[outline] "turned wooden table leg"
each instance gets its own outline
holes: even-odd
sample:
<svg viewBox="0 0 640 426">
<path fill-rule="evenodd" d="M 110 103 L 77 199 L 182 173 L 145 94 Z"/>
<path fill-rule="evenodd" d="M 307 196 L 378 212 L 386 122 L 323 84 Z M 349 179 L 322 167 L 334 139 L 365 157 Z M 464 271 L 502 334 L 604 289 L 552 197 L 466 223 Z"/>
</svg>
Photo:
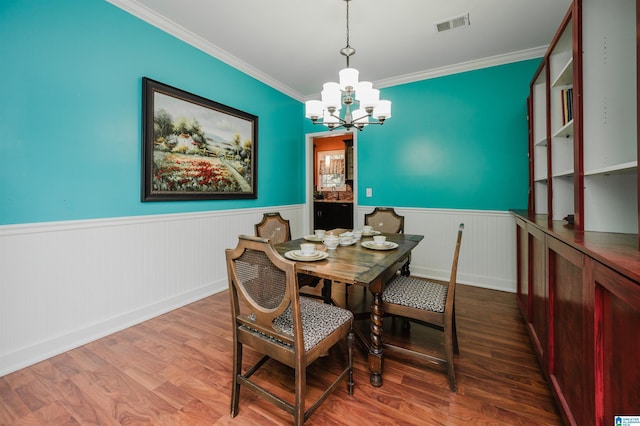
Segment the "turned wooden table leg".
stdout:
<svg viewBox="0 0 640 426">
<path fill-rule="evenodd" d="M 370 371 L 370 381 L 371 385 L 378 387 L 382 385 L 383 358 L 382 337 L 383 328 L 382 327 L 382 322 L 383 312 L 381 300 L 381 295 L 378 291 L 373 294 L 373 301 L 371 307 L 370 342 L 368 359 Z"/>
</svg>

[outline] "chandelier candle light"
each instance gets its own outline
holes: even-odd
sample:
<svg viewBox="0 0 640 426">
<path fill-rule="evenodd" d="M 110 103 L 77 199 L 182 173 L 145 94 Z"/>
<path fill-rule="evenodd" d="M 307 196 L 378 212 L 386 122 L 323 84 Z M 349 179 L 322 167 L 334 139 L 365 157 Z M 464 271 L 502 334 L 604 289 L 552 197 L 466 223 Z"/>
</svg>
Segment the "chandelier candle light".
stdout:
<svg viewBox="0 0 640 426">
<path fill-rule="evenodd" d="M 356 51 L 349 44 L 349 0 L 344 0 L 346 4 L 346 46 L 340 50 L 340 54 L 346 57 L 346 67 L 339 72 L 339 83 L 334 82 L 324 83 L 321 95 L 322 100 L 310 100 L 305 103 L 305 116 L 312 120 L 313 124 L 323 124 L 331 130 L 343 127 L 348 130 L 353 127 L 362 130 L 367 124 L 383 124 L 385 120 L 391 117 L 391 101 L 379 99 L 379 90 L 373 88 L 372 83 L 367 81 L 358 82 L 359 70 L 350 67 L 349 62 L 350 56 L 354 55 Z M 340 117 L 340 113 L 343 103 L 345 108 L 344 118 Z M 378 121 L 369 121 L 370 116 Z M 357 107 L 353 104 L 358 103 L 358 109 L 352 110 Z"/>
</svg>

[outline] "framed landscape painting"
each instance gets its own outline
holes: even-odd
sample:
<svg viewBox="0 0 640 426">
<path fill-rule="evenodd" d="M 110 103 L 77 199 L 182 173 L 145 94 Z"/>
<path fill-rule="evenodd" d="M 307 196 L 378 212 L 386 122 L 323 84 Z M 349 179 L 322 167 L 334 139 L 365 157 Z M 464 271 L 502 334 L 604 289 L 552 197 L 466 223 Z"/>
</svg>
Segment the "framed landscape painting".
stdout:
<svg viewBox="0 0 640 426">
<path fill-rule="evenodd" d="M 257 135 L 258 117 L 144 77 L 143 82 L 143 154 L 142 201 L 195 200 L 257 198 Z"/>
</svg>

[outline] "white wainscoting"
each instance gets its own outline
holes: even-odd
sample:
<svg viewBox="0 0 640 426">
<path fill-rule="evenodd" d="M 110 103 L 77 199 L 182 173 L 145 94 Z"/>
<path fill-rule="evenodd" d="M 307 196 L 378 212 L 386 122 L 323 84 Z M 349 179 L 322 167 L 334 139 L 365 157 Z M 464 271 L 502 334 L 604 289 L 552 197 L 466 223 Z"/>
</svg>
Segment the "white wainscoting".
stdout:
<svg viewBox="0 0 640 426">
<path fill-rule="evenodd" d="M 235 247 L 238 234 L 253 234 L 253 227 L 266 211 L 278 211 L 290 221 L 294 238 L 304 235 L 304 205 L 123 218 L 0 226 L 0 376 L 164 313 L 227 288 L 224 248 Z M 406 217 L 405 232 L 425 235 L 425 239 L 414 251 L 411 270 L 415 275 L 439 277 L 448 275 L 457 225 L 463 221 L 466 227 L 459 269 L 459 282 L 515 292 L 515 226 L 513 217 L 505 212 L 416 209 L 397 209 Z M 357 213 L 360 218 L 372 208 L 361 207 Z"/>
<path fill-rule="evenodd" d="M 487 211 L 413 208 L 394 208 L 398 214 L 405 216 L 405 233 L 424 235 L 423 241 L 413 250 L 411 264 L 411 273 L 417 276 L 445 279 L 449 278 L 459 223 L 465 224 L 458 267 L 458 282 L 475 286 L 511 292 L 516 292 L 516 246 L 515 219 L 511 213 L 502 211 Z M 364 220 L 364 214 L 373 211 L 373 206 L 359 206 L 357 215 L 358 221 L 356 226 L 362 227 Z"/>
</svg>

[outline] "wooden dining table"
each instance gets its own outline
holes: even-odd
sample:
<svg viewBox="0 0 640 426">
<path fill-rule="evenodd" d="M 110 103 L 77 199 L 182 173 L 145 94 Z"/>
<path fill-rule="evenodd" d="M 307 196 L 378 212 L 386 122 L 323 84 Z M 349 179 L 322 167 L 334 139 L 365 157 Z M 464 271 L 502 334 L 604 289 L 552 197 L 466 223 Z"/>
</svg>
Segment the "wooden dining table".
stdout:
<svg viewBox="0 0 640 426">
<path fill-rule="evenodd" d="M 396 243 L 397 247 L 385 250 L 367 248 L 361 244 L 367 241 L 373 241 L 371 237 L 364 236 L 360 241 L 348 246 L 340 246 L 332 250 L 328 249 L 320 242 L 316 242 L 316 250 L 325 251 L 328 255 L 326 259 L 315 261 L 296 261 L 296 269 L 298 273 L 315 276 L 327 280 L 367 287 L 372 294 L 373 298 L 371 305 L 370 322 L 370 336 L 366 343 L 369 349 L 368 360 L 370 371 L 370 381 L 372 385 L 377 387 L 382 385 L 383 358 L 382 335 L 382 320 L 384 312 L 382 308 L 381 295 L 385 285 L 399 270 L 404 269 L 408 273 L 407 263 L 410 258 L 410 253 L 424 237 L 420 235 L 383 233 L 387 241 Z M 311 242 L 304 238 L 300 238 L 275 245 L 275 249 L 282 255 L 290 251 L 300 250 L 300 244 Z M 336 235 L 349 230 L 337 229 L 331 231 Z"/>
</svg>

